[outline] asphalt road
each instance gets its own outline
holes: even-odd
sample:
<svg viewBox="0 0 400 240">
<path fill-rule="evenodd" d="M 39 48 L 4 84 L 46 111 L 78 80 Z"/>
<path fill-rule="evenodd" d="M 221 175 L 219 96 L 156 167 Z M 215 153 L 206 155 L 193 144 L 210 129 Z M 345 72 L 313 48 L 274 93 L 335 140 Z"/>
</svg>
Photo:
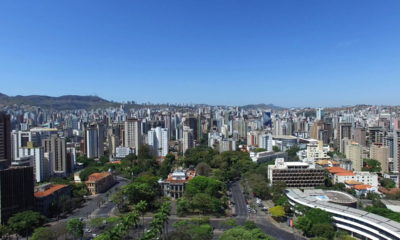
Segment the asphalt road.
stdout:
<svg viewBox="0 0 400 240">
<path fill-rule="evenodd" d="M 258 227 L 262 229 L 265 233 L 279 240 L 293 240 L 306 239 L 281 229 L 275 225 L 265 216 L 257 215 L 254 219 Z M 241 188 L 239 182 L 232 183 L 231 189 L 233 201 L 235 202 L 235 207 L 237 216 L 236 218 L 238 223 L 243 224 L 247 220 L 249 216 L 247 210 L 246 201 Z"/>
</svg>

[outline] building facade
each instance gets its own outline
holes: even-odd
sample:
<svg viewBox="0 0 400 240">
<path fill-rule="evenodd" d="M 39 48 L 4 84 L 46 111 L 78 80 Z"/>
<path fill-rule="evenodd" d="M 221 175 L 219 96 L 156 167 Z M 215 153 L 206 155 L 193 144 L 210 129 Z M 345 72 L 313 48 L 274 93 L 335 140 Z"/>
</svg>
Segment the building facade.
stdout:
<svg viewBox="0 0 400 240">
<path fill-rule="evenodd" d="M 324 185 L 325 173 L 325 169 L 314 168 L 316 167 L 308 164 L 309 163 L 299 162 L 285 162 L 283 158 L 279 158 L 275 160 L 275 165 L 268 165 L 268 178 L 271 185 L 278 181 L 286 183 L 287 187 L 309 188 Z"/>
<path fill-rule="evenodd" d="M 87 187 L 90 193 L 93 195 L 100 193 L 102 193 L 106 191 L 115 184 L 115 180 L 113 176 L 110 172 L 103 172 L 99 173 L 94 173 L 90 175 L 89 176 L 87 181 L 86 182 Z"/>
</svg>

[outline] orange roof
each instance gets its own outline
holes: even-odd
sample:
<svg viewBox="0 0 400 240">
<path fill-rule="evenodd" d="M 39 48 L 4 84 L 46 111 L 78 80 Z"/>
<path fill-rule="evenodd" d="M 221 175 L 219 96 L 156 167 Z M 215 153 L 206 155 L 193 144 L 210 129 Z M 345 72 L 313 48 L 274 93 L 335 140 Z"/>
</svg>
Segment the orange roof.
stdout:
<svg viewBox="0 0 400 240">
<path fill-rule="evenodd" d="M 341 172 L 334 174 L 337 176 L 355 176 L 355 174 L 351 171 L 347 171 L 345 172 Z"/>
<path fill-rule="evenodd" d="M 334 174 L 337 173 L 343 172 L 347 172 L 349 171 L 345 169 L 340 167 L 330 167 L 326 168 L 329 172 Z"/>
<path fill-rule="evenodd" d="M 354 185 L 362 185 L 362 183 L 355 180 L 347 180 L 346 179 L 345 184 Z"/>
<path fill-rule="evenodd" d="M 94 173 L 88 176 L 88 181 L 97 181 L 110 175 L 112 174 L 108 172 L 101 172 L 99 173 Z"/>
<path fill-rule="evenodd" d="M 371 185 L 366 185 L 360 184 L 362 185 L 357 185 L 353 186 L 354 189 L 359 190 L 366 190 L 372 187 Z"/>
<path fill-rule="evenodd" d="M 121 161 L 117 160 L 119 161 L 113 161 L 107 163 L 109 164 L 121 164 Z"/>
<path fill-rule="evenodd" d="M 68 185 L 60 184 L 53 184 L 50 188 L 44 191 L 36 192 L 34 194 L 35 197 L 45 197 L 50 195 L 59 190 L 63 188 L 68 187 Z"/>
</svg>

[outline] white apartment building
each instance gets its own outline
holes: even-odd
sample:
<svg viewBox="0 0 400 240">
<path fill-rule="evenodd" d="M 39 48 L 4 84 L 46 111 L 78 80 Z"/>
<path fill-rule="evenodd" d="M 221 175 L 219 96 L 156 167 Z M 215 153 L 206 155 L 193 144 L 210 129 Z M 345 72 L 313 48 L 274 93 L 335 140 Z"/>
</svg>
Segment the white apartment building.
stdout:
<svg viewBox="0 0 400 240">
<path fill-rule="evenodd" d="M 169 138 L 168 137 L 168 129 L 159 127 L 155 127 L 148 131 L 148 144 L 151 148 L 154 154 L 159 157 L 163 155 L 163 157 L 167 155 L 169 150 L 168 145 Z"/>
</svg>

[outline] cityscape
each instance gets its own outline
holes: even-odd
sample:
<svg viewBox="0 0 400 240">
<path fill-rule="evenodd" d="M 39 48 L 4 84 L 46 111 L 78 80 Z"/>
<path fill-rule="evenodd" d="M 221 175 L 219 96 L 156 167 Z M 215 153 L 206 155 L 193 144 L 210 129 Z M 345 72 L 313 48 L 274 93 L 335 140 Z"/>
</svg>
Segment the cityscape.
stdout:
<svg viewBox="0 0 400 240">
<path fill-rule="evenodd" d="M 380 240 L 400 240 L 400 67 L 400 2 L 389 0 L 378 3 L 374 1 L 237 1 L 230 0 L 178 1 L 41 1 L 4 1 L 0 6 L 0 239 L 45 240 Z"/>
</svg>

